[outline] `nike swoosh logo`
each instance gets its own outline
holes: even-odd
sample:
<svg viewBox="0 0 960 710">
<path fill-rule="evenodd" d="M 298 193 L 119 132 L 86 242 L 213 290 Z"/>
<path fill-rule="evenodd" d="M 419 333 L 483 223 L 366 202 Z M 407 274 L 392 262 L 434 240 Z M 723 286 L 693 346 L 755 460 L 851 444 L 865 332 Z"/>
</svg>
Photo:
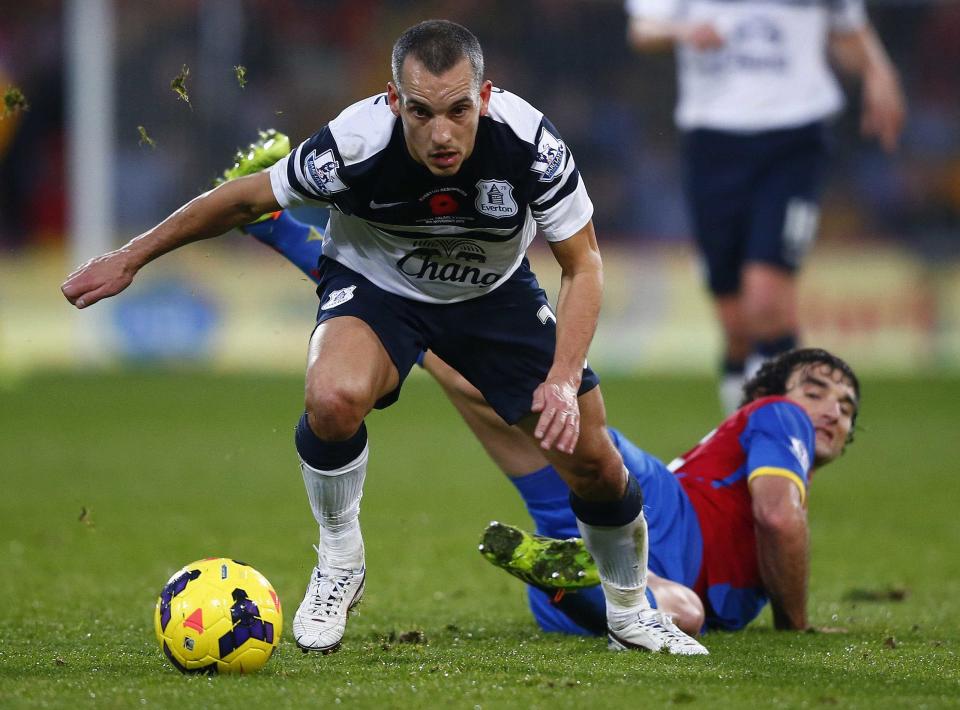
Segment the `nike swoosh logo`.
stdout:
<svg viewBox="0 0 960 710">
<path fill-rule="evenodd" d="M 379 203 L 372 200 L 369 203 L 369 207 L 372 209 L 383 209 L 399 205 L 405 204 L 405 201 L 386 203 Z"/>
</svg>

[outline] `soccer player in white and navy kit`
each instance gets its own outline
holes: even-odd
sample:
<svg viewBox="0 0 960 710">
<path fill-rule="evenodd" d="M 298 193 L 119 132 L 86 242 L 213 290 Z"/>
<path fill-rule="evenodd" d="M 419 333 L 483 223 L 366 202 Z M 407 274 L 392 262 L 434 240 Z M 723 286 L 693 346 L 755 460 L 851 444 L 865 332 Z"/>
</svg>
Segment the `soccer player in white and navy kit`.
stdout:
<svg viewBox="0 0 960 710">
<path fill-rule="evenodd" d="M 619 648 L 640 648 L 688 655 L 707 653 L 702 645 L 664 624 L 644 596 L 647 546 L 642 493 L 607 434 L 597 376 L 584 364 L 602 298 L 602 269 L 591 219 L 592 206 L 572 157 L 555 128 L 533 106 L 483 80 L 483 56 L 478 40 L 464 27 L 445 21 L 426 21 L 407 30 L 395 43 L 387 92 L 354 104 L 265 172 L 232 180 L 197 198 L 125 246 L 86 263 L 61 286 L 66 297 L 80 309 L 123 290 L 147 262 L 190 241 L 215 236 L 282 207 L 314 202 L 332 208 L 318 271 L 319 311 L 309 346 L 304 413 L 296 429 L 296 444 L 310 504 L 320 528 L 318 560 L 292 627 L 302 649 L 332 652 L 340 646 L 350 608 L 360 600 L 366 578 L 358 515 L 368 457 L 365 415 L 396 400 L 403 381 L 423 349 L 432 349 L 476 387 L 503 420 L 524 430 L 538 445 L 571 489 L 570 498 L 585 543 L 597 561 L 607 604 L 609 632 Z M 523 256 L 539 227 L 563 270 L 556 316 Z"/>
<path fill-rule="evenodd" d="M 862 0 L 627 0 L 630 40 L 637 49 L 650 50 L 676 45 L 680 91 L 674 118 L 684 137 L 686 186 L 696 240 L 705 263 L 707 278 L 725 338 L 725 359 L 720 389 L 721 400 L 728 413 L 737 407 L 743 382 L 764 360 L 794 347 L 798 339 L 796 274 L 815 237 L 828 147 L 826 122 L 843 107 L 843 96 L 830 67 L 831 56 L 843 69 L 862 78 L 862 133 L 876 137 L 887 151 L 895 150 L 906 111 L 897 75 L 866 16 Z"/>
</svg>

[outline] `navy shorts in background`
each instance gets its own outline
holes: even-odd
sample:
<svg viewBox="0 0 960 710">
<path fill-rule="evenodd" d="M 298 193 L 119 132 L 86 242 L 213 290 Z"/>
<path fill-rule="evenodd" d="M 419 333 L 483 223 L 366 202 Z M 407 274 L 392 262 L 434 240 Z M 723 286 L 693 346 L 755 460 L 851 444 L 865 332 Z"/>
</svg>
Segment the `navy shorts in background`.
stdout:
<svg viewBox="0 0 960 710">
<path fill-rule="evenodd" d="M 555 316 L 526 259 L 508 280 L 487 295 L 457 303 L 439 304 L 425 303 L 395 295 L 377 287 L 360 274 L 329 258 L 320 257 L 317 325 L 335 317 L 353 316 L 367 323 L 380 339 L 398 371 L 401 381 L 396 389 L 377 402 L 377 408 L 384 408 L 396 401 L 403 382 L 422 351 L 429 348 L 480 390 L 493 409 L 509 424 L 514 424 L 530 411 L 533 392 L 546 378 L 554 358 L 556 338 Z M 579 394 L 584 394 L 596 386 L 600 380 L 589 367 L 585 367 Z"/>
<path fill-rule="evenodd" d="M 827 128 L 822 121 L 800 127 L 751 133 L 735 133 L 704 129 L 692 130 L 685 134 L 686 186 L 696 239 L 707 267 L 709 288 L 716 295 L 732 294 L 739 290 L 741 269 L 751 262 L 773 264 L 793 273 L 798 267 L 814 242 L 819 214 L 819 206 L 828 154 Z"/>
</svg>

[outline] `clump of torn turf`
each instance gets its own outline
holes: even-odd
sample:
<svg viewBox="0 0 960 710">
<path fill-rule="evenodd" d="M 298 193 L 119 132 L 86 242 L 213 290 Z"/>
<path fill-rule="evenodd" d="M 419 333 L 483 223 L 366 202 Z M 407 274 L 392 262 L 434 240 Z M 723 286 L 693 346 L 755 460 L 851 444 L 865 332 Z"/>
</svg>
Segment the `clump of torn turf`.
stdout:
<svg viewBox="0 0 960 710">
<path fill-rule="evenodd" d="M 909 597 L 910 593 L 909 589 L 902 587 L 892 587 L 876 589 L 866 588 L 853 588 L 847 591 L 843 597 L 843 601 L 860 602 L 882 602 L 886 601 L 899 602 L 905 601 Z"/>
<path fill-rule="evenodd" d="M 137 127 L 139 135 L 138 145 L 146 145 L 153 149 L 157 148 L 154 140 L 148 135 L 146 130 L 144 126 L 138 125 Z"/>
<path fill-rule="evenodd" d="M 189 75 L 190 71 L 187 65 L 184 64 L 179 74 L 171 81 L 170 86 L 180 99 L 187 103 L 192 110 L 192 105 L 186 87 L 186 80 Z"/>
<path fill-rule="evenodd" d="M 242 65 L 235 65 L 234 69 L 237 81 L 241 89 L 245 88 L 247 83 L 246 74 L 246 67 Z"/>
<path fill-rule="evenodd" d="M 28 111 L 29 105 L 23 92 L 17 86 L 10 86 L 4 93 L 3 101 L 4 109 L 2 116 L 0 118 L 6 118 L 20 111 Z"/>
</svg>

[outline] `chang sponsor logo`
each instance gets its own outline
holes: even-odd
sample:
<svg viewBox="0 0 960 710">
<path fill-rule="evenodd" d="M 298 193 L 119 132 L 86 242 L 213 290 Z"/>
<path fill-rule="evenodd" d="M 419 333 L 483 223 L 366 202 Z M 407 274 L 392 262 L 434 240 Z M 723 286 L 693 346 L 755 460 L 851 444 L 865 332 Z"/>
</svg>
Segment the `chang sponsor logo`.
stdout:
<svg viewBox="0 0 960 710">
<path fill-rule="evenodd" d="M 511 217 L 518 213 L 518 206 L 513 197 L 513 187 L 509 182 L 501 180 L 480 180 L 476 185 L 478 192 L 475 202 L 476 210 L 482 214 L 499 219 Z"/>
<path fill-rule="evenodd" d="M 331 148 L 318 156 L 316 150 L 309 154 L 304 161 L 304 172 L 310 181 L 321 194 L 328 195 L 346 190 L 348 186 L 340 180 L 338 173 L 339 163 L 335 158 Z"/>
<path fill-rule="evenodd" d="M 487 258 L 483 249 L 473 241 L 461 239 L 430 239 L 414 241 L 414 249 L 397 261 L 397 268 L 409 278 L 434 282 L 446 282 L 485 287 L 496 283 L 503 274 L 484 268 Z"/>
</svg>

